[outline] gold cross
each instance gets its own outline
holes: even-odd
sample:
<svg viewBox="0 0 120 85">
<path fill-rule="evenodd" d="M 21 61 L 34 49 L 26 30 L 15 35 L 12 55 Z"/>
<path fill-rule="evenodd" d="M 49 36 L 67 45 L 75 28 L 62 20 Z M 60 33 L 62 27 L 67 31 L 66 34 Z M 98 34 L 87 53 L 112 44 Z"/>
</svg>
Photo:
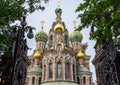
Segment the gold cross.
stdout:
<svg viewBox="0 0 120 85">
<path fill-rule="evenodd" d="M 44 25 L 45 21 L 43 20 L 39 23 L 41 23 L 41 29 L 43 30 Z"/>
<path fill-rule="evenodd" d="M 77 23 L 75 19 L 73 22 L 74 25 L 74 29 L 76 29 L 76 23 Z"/>
<path fill-rule="evenodd" d="M 58 7 L 60 7 L 60 0 L 58 0 L 57 3 L 58 3 Z"/>
</svg>

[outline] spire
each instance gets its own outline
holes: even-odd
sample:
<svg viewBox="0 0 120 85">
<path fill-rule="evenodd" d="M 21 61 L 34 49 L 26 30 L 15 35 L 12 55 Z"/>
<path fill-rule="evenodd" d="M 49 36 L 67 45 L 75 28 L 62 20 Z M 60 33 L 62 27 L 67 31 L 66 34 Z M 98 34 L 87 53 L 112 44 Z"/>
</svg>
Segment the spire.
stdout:
<svg viewBox="0 0 120 85">
<path fill-rule="evenodd" d="M 76 29 L 76 22 L 77 24 L 76 20 L 73 21 L 74 29 L 75 31 Z"/>
<path fill-rule="evenodd" d="M 41 28 L 43 31 L 45 21 L 43 20 L 39 23 L 41 23 Z"/>
</svg>

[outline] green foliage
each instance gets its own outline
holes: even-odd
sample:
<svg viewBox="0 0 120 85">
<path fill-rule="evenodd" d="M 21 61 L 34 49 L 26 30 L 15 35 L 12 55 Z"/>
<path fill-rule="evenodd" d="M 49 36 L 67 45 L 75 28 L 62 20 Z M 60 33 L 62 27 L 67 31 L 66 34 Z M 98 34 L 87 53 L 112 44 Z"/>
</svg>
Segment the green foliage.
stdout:
<svg viewBox="0 0 120 85">
<path fill-rule="evenodd" d="M 118 0 L 84 0 L 84 2 L 79 5 L 76 10 L 76 12 L 79 12 L 78 18 L 80 19 L 81 23 L 78 29 L 79 30 L 80 30 L 87 27 L 88 28 L 92 27 L 96 28 L 96 30 L 92 35 L 91 33 L 90 39 L 94 39 L 97 40 L 97 43 L 102 43 L 105 38 L 107 38 L 110 40 L 108 41 L 114 40 L 116 40 L 114 41 L 118 44 L 117 45 L 120 43 L 117 43 L 118 42 L 120 42 L 118 38 L 120 37 L 120 1 Z M 117 40 L 119 41 L 116 41 Z"/>
<path fill-rule="evenodd" d="M 11 30 L 10 24 L 14 23 L 16 20 L 20 20 L 24 17 L 22 16 L 25 16 L 30 13 L 34 12 L 36 10 L 40 10 L 38 9 L 42 10 L 46 9 L 42 6 L 41 5 L 41 1 L 44 1 L 46 3 L 50 0 L 0 0 L 0 51 L 5 51 L 9 49 L 10 47 L 11 49 L 13 38 L 12 40 L 12 36 L 11 32 L 12 34 L 12 28 Z M 5 27 L 10 27 L 8 28 Z"/>
</svg>

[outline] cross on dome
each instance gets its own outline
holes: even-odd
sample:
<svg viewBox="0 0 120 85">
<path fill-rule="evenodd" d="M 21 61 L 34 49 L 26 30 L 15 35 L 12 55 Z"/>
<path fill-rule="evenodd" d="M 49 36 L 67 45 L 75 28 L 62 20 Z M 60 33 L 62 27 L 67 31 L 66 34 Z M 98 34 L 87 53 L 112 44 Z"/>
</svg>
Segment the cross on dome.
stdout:
<svg viewBox="0 0 120 85">
<path fill-rule="evenodd" d="M 43 20 L 39 23 L 41 23 L 41 28 L 43 31 L 45 21 Z"/>
<path fill-rule="evenodd" d="M 76 20 L 73 21 L 74 28 L 76 31 L 76 22 L 77 24 Z"/>
<path fill-rule="evenodd" d="M 58 0 L 57 3 L 58 3 L 58 7 L 60 7 L 60 0 Z"/>
</svg>

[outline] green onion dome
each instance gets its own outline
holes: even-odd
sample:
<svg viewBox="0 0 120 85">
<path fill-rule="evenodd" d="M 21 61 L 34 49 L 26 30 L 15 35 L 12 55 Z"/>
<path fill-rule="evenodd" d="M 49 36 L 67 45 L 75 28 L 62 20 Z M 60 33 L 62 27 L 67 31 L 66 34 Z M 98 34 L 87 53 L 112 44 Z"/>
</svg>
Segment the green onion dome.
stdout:
<svg viewBox="0 0 120 85">
<path fill-rule="evenodd" d="M 32 72 L 37 73 L 41 73 L 42 71 L 42 70 L 39 66 L 35 66 L 28 71 L 30 74 Z"/>
<path fill-rule="evenodd" d="M 35 38 L 36 42 L 41 41 L 45 42 L 46 43 L 48 39 L 48 37 L 47 33 L 45 33 L 42 29 L 40 32 L 36 33 Z"/>
<path fill-rule="evenodd" d="M 62 9 L 61 8 L 57 8 L 56 7 L 55 12 L 57 16 L 57 18 L 60 18 L 62 13 Z"/>
<path fill-rule="evenodd" d="M 78 66 L 77 69 L 77 73 L 84 72 L 90 72 L 87 67 L 82 66 Z"/>
<path fill-rule="evenodd" d="M 60 8 L 56 8 L 55 11 L 56 14 L 59 13 L 61 14 L 62 13 L 62 9 Z"/>
<path fill-rule="evenodd" d="M 70 40 L 71 42 L 75 42 L 76 41 L 81 42 L 83 38 L 83 36 L 79 31 L 75 31 L 71 33 L 70 36 Z"/>
</svg>

